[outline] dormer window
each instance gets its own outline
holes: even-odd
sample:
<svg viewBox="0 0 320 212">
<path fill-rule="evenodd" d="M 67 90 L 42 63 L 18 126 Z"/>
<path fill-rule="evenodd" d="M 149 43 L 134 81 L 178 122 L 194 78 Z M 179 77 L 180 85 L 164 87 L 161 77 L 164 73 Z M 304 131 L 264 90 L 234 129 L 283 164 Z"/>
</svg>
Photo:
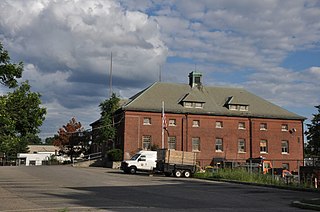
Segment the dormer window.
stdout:
<svg viewBox="0 0 320 212">
<path fill-rule="evenodd" d="M 249 106 L 247 105 L 233 104 L 229 104 L 228 106 L 229 110 L 238 111 L 248 111 Z"/>
<path fill-rule="evenodd" d="M 195 102 L 194 105 L 195 108 L 203 108 L 203 103 L 201 103 Z"/>
<path fill-rule="evenodd" d="M 229 110 L 236 111 L 248 111 L 249 109 L 249 105 L 244 102 L 244 104 L 241 99 L 233 96 L 231 96 L 227 98 L 224 106 L 228 108 Z"/>
<path fill-rule="evenodd" d="M 200 102 L 190 102 L 187 101 L 183 102 L 184 107 L 189 108 L 203 108 L 204 103 Z"/>
<path fill-rule="evenodd" d="M 192 102 L 184 102 L 184 107 L 188 108 L 192 108 L 193 106 Z"/>
</svg>

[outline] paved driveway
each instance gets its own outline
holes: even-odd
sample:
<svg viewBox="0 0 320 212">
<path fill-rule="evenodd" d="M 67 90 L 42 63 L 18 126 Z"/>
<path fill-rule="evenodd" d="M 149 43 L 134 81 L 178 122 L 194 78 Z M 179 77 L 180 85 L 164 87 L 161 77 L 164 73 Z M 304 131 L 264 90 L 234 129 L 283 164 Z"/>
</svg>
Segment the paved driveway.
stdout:
<svg viewBox="0 0 320 212">
<path fill-rule="evenodd" d="M 105 211 L 227 211 L 308 211 L 289 206 L 291 201 L 306 198 L 318 197 L 319 193 L 292 191 L 262 187 L 219 182 L 204 181 L 195 179 L 174 178 L 159 176 L 148 176 L 147 174 L 129 175 L 124 174 L 119 170 L 100 168 L 77 168 L 69 166 L 34 166 L 30 167 L 0 167 L 0 211 Z"/>
</svg>

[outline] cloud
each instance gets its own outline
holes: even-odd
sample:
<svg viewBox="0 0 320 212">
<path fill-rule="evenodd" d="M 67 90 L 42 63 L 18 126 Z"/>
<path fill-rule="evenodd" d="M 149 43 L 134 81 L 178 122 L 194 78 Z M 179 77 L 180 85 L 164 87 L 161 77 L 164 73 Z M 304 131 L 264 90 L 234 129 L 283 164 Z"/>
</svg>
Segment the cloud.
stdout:
<svg viewBox="0 0 320 212">
<path fill-rule="evenodd" d="M 24 61 L 25 67 L 23 78 L 29 80 L 33 90 L 41 93 L 44 105 L 48 107 L 47 123 L 65 119 L 66 113 L 70 117 L 81 111 L 99 111 L 98 106 L 100 102 L 108 97 L 110 57 L 111 51 L 113 55 L 113 79 L 115 83 L 116 92 L 126 97 L 133 94 L 129 91 L 136 86 L 141 88 L 149 82 L 155 81 L 158 77 L 159 65 L 164 63 L 168 51 L 160 36 L 159 24 L 147 15 L 138 11 L 127 11 L 114 1 L 78 1 L 74 0 L 66 1 L 31 0 L 29 1 L 1 1 L 0 6 L 1 11 L 0 18 L 0 39 L 14 61 Z M 100 113 L 96 113 L 97 116 L 87 117 L 87 122 L 94 121 Z M 142 85 L 137 85 L 136 78 Z"/>
<path fill-rule="evenodd" d="M 42 0 L 16 1 L 0 1 L 0 40 L 15 61 L 23 61 L 25 65 L 23 80 L 28 79 L 33 90 L 41 93 L 43 104 L 49 109 L 43 132 L 56 132 L 52 128 L 65 123 L 73 116 L 79 117 L 84 124 L 90 123 L 99 117 L 99 103 L 109 97 L 109 75 L 111 52 L 113 59 L 113 90 L 123 98 L 127 98 L 159 79 L 159 71 L 162 70 L 162 81 L 188 83 L 187 74 L 196 69 L 202 71 L 205 85 L 217 85 L 243 87 L 258 95 L 284 107 L 297 108 L 304 113 L 309 108 L 320 103 L 317 89 L 319 84 L 319 63 L 315 62 L 302 70 L 292 70 L 281 66 L 282 62 L 294 52 L 313 50 L 318 51 L 320 34 L 319 18 L 320 14 L 320 5 L 318 1 L 307 0 L 303 1 L 277 0 L 264 1 L 248 0 L 241 1 L 225 0 L 184 0 L 183 2 L 174 0 L 135 0 L 131 1 L 93 0 L 79 1 L 75 0 L 59 1 Z M 2 95 L 7 91 L 1 88 Z"/>
</svg>

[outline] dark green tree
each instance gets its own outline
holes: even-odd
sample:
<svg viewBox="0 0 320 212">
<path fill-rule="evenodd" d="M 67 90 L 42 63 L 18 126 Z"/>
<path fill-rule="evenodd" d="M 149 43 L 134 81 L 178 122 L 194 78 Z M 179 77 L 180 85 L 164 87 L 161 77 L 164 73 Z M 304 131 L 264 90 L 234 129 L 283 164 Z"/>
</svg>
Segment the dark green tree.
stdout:
<svg viewBox="0 0 320 212">
<path fill-rule="evenodd" d="M 49 145 L 53 145 L 53 142 L 58 139 L 59 136 L 57 135 L 52 136 L 54 137 L 49 137 L 45 138 L 44 144 Z"/>
<path fill-rule="evenodd" d="M 310 124 L 307 124 L 307 126 L 308 130 L 304 133 L 307 137 L 307 144 L 305 150 L 306 156 L 309 157 L 320 157 L 320 105 L 314 107 L 317 108 L 318 112 L 317 114 L 313 114 L 313 119 L 312 119 Z"/>
<path fill-rule="evenodd" d="M 0 151 L 1 155 L 6 155 L 6 157 L 16 157 L 17 153 L 27 152 L 28 148 L 27 147 L 30 138 L 32 143 L 36 142 L 36 144 L 39 140 L 36 134 L 39 132 L 39 128 L 42 124 L 46 113 L 46 109 L 41 107 L 40 93 L 35 93 L 30 91 L 30 86 L 27 81 L 18 86 L 17 78 L 21 78 L 23 70 L 23 63 L 15 64 L 10 62 L 10 58 L 8 52 L 5 50 L 0 42 L 0 84 L 15 89 L 13 92 L 8 92 L 6 95 L 0 96 Z"/>
<path fill-rule="evenodd" d="M 116 95 L 117 94 L 113 93 L 110 98 L 100 103 L 99 108 L 100 106 L 101 115 L 99 128 L 96 133 L 99 134 L 98 139 L 98 143 L 108 142 L 112 142 L 114 139 L 116 135 L 116 130 L 113 116 L 114 116 L 115 111 L 119 108 L 120 100 Z M 108 145 L 107 149 L 110 149 L 110 146 Z"/>
<path fill-rule="evenodd" d="M 29 133 L 27 135 L 21 138 L 21 141 L 27 143 L 29 145 L 41 145 L 43 144 L 40 137 L 38 135 Z"/>
<path fill-rule="evenodd" d="M 13 120 L 15 124 L 15 131 L 19 136 L 24 137 L 31 134 L 35 135 L 35 134 L 39 133 L 39 128 L 42 124 L 45 118 L 46 109 L 39 106 L 41 105 L 40 94 L 30 91 L 31 86 L 30 86 L 27 81 L 21 84 L 14 92 L 8 94 L 7 97 L 6 110 L 10 115 L 11 120 Z"/>
<path fill-rule="evenodd" d="M 23 63 L 21 62 L 17 64 L 13 63 L 11 63 L 10 58 L 10 57 L 7 50 L 3 49 L 3 46 L 1 42 L 0 43 L 0 83 L 10 88 L 16 87 L 18 84 L 16 78 L 20 78 L 22 77 L 23 67 Z"/>
</svg>

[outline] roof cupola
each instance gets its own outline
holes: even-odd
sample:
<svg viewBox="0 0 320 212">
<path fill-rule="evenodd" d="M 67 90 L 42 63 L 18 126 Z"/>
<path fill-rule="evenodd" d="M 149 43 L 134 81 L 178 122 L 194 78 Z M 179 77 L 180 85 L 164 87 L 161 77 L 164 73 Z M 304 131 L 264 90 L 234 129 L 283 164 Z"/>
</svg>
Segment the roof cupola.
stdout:
<svg viewBox="0 0 320 212">
<path fill-rule="evenodd" d="M 192 88 L 195 87 L 201 87 L 202 83 L 201 80 L 202 82 L 202 73 L 194 71 L 190 73 L 189 74 L 189 84 Z"/>
</svg>

